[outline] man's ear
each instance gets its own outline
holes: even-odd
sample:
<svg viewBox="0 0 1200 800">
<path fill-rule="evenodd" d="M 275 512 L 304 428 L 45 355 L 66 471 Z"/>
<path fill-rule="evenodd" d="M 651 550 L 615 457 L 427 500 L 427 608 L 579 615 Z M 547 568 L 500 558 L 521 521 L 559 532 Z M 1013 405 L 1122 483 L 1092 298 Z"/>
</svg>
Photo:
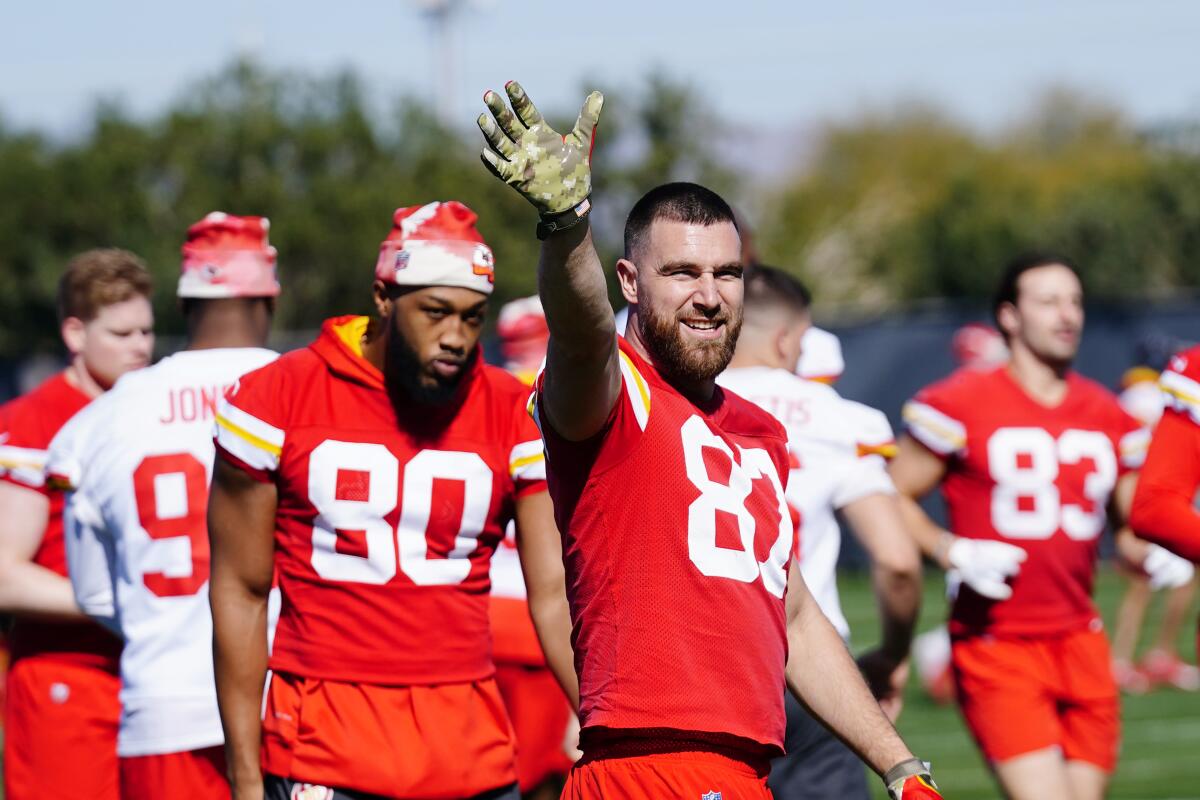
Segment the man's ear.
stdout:
<svg viewBox="0 0 1200 800">
<path fill-rule="evenodd" d="M 638 266 L 631 261 L 622 258 L 617 261 L 616 268 L 616 273 L 622 294 L 627 303 L 635 306 L 638 302 L 637 280 Z"/>
<path fill-rule="evenodd" d="M 380 280 L 375 280 L 373 284 L 373 297 L 378 319 L 386 319 L 391 311 L 394 300 L 390 295 L 388 285 Z"/>
<path fill-rule="evenodd" d="M 67 317 L 61 325 L 61 335 L 68 352 L 73 356 L 77 355 L 85 348 L 87 336 L 86 325 L 79 317 Z"/>
<path fill-rule="evenodd" d="M 1019 321 L 1017 311 L 1015 307 L 1012 303 L 1006 302 L 1000 305 L 996 312 L 996 318 L 997 324 L 1002 334 L 1013 335 L 1019 325 Z"/>
</svg>

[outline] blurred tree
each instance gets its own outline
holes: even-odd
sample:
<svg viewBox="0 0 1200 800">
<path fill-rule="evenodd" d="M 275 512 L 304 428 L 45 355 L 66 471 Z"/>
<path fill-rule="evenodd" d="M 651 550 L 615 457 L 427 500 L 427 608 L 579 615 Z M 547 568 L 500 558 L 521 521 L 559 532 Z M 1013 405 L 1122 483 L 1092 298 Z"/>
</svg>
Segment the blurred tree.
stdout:
<svg viewBox="0 0 1200 800">
<path fill-rule="evenodd" d="M 367 310 L 375 255 L 396 207 L 454 197 L 480 212 L 480 229 L 495 251 L 498 267 L 497 302 L 534 292 L 537 251 L 533 212 L 519 196 L 489 176 L 479 163 L 480 137 L 444 129 L 423 105 L 400 97 L 383 115 L 371 108 L 363 82 L 350 72 L 315 78 L 239 61 L 186 89 L 165 113 L 145 121 L 132 120 L 117 104 L 99 104 L 89 130 L 77 141 L 56 147 L 38 135 L 14 132 L 0 123 L 0 358 L 14 358 L 38 350 L 55 353 L 59 345 L 52 321 L 54 288 L 63 264 L 72 254 L 94 246 L 123 246 L 146 257 L 157 280 L 156 307 L 162 333 L 180 333 L 181 324 L 174 299 L 180 248 L 186 227 L 212 210 L 269 216 L 284 290 L 277 325 L 286 329 L 314 328 L 325 315 Z M 689 88 L 656 74 L 642 90 L 610 92 L 597 152 L 603 168 L 598 236 L 608 264 L 619 253 L 621 233 L 619 221 L 635 196 L 663 179 L 689 177 L 732 186 L 693 132 L 704 117 Z M 574 109 L 561 119 L 550 114 L 566 130 L 574 123 Z"/>
<path fill-rule="evenodd" d="M 892 115 L 871 115 L 823 130 L 811 165 L 779 190 L 760 234 L 766 257 L 804 273 L 825 301 L 882 307 L 917 298 L 982 298 L 988 296 L 1004 263 L 1021 250 L 1048 249 L 1066 254 L 1079 264 L 1092 297 L 1120 298 L 1196 281 L 1200 274 L 1195 255 L 1200 235 L 1200 158 L 1195 154 L 1157 149 L 1114 110 L 1067 91 L 1050 91 L 1021 123 L 992 139 L 981 137 L 931 109 L 917 106 Z"/>
</svg>

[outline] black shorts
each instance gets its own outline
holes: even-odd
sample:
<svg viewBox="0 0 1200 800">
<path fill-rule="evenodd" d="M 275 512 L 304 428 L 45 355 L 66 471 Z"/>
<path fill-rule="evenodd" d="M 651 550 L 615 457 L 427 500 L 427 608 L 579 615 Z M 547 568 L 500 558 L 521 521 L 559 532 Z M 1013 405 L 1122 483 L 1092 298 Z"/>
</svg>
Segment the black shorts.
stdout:
<svg viewBox="0 0 1200 800">
<path fill-rule="evenodd" d="M 300 782 L 268 774 L 264 776 L 264 800 L 389 800 L 383 796 L 339 788 L 310 786 Z M 485 792 L 463 800 L 520 800 L 519 786 L 516 783 Z"/>
<path fill-rule="evenodd" d="M 787 723 L 785 738 L 785 755 L 772 761 L 768 784 L 774 796 L 780 800 L 869 800 L 865 766 L 853 752 L 806 711 L 790 692 L 785 692 L 785 704 Z"/>
</svg>

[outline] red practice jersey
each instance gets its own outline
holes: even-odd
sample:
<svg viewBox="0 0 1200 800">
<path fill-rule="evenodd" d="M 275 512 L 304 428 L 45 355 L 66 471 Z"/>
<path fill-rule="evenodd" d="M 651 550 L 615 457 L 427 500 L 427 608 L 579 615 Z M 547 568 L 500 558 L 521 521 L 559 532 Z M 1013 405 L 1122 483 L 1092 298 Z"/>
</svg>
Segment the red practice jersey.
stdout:
<svg viewBox="0 0 1200 800">
<path fill-rule="evenodd" d="M 44 472 L 49 445 L 59 429 L 89 402 L 89 398 L 67 380 L 66 373 L 60 372 L 27 394 L 6 404 L 2 414 L 4 430 L 0 431 L 0 479 L 46 495 L 50 503 L 48 524 L 33 559 L 34 563 L 65 577 L 68 573 L 63 536 L 64 492 L 46 486 Z M 19 618 L 12 630 L 9 640 L 13 660 L 33 655 L 53 654 L 55 658 L 108 670 L 116 674 L 121 646 L 117 638 L 92 622 L 64 623 Z"/>
<path fill-rule="evenodd" d="M 219 411 L 217 442 L 223 457 L 255 477 L 278 485 L 275 548 L 282 607 L 270 663 L 275 670 L 314 679 L 397 686 L 476 681 L 493 675 L 488 614 L 489 560 L 513 514 L 517 496 L 545 490 L 543 449 L 524 405 L 529 390 L 502 370 L 479 363 L 464 377 L 456 400 L 441 410 L 414 407 L 397 410 L 389 400 L 382 374 L 362 358 L 359 343 L 367 322 L 362 316 L 327 320 L 317 341 L 241 378 Z"/>
<path fill-rule="evenodd" d="M 670 385 L 623 340 L 619 340 L 623 389 L 601 433 L 577 444 L 563 439 L 544 423 L 549 482 L 564 548 L 585 746 L 611 734 L 725 741 L 759 756 L 779 750 L 784 732 L 783 692 L 787 652 L 784 592 L 793 531 L 780 478 L 788 473 L 787 438 L 780 424 L 752 403 L 718 387 L 709 403 L 695 404 Z M 537 396 L 534 411 L 544 420 Z"/>
<path fill-rule="evenodd" d="M 952 533 L 967 538 L 1002 540 L 1024 548 L 1029 555 L 1012 583 L 1013 597 L 1003 601 L 990 601 L 963 584 L 954 603 L 950 626 L 953 634 L 1053 635 L 1085 628 L 1099 617 L 1091 598 L 1099 536 L 1106 526 L 1108 501 L 1119 475 L 1141 466 L 1149 433 L 1120 408 L 1115 397 L 1098 384 L 1072 372 L 1067 377 L 1067 395 L 1057 407 L 1045 407 L 1031 398 L 1003 366 L 987 371 L 963 369 L 919 392 L 903 409 L 909 434 L 947 462 L 948 471 L 942 485 Z"/>
<path fill-rule="evenodd" d="M 1200 483 L 1200 347 L 1195 347 L 1175 357 L 1159 379 L 1166 406 L 1154 435 L 1134 500 L 1130 523 L 1139 536 L 1155 542 L 1193 561 L 1200 562 L 1200 514 L 1193 503 Z"/>
</svg>

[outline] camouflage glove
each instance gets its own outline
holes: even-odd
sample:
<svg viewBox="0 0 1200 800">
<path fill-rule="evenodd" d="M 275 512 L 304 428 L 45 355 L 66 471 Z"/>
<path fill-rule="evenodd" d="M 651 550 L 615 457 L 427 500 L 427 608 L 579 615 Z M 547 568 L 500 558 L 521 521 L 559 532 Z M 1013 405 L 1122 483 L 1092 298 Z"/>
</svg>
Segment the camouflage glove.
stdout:
<svg viewBox="0 0 1200 800">
<path fill-rule="evenodd" d="M 536 207 L 542 218 L 538 228 L 539 239 L 582 221 L 590 209 L 589 197 L 591 192 L 590 160 L 596 126 L 603 103 L 603 95 L 593 91 L 586 100 L 573 130 L 567 135 L 559 134 L 548 125 L 518 83 L 511 81 L 505 87 L 512 108 L 511 112 L 497 93 L 489 90 L 483 98 L 492 115 L 480 114 L 477 122 L 489 145 L 482 153 L 482 160 L 492 173 L 511 186 Z"/>
<path fill-rule="evenodd" d="M 904 761 L 890 769 L 883 777 L 891 800 L 942 800 L 942 796 L 932 778 L 929 764 L 914 758 Z"/>
</svg>

